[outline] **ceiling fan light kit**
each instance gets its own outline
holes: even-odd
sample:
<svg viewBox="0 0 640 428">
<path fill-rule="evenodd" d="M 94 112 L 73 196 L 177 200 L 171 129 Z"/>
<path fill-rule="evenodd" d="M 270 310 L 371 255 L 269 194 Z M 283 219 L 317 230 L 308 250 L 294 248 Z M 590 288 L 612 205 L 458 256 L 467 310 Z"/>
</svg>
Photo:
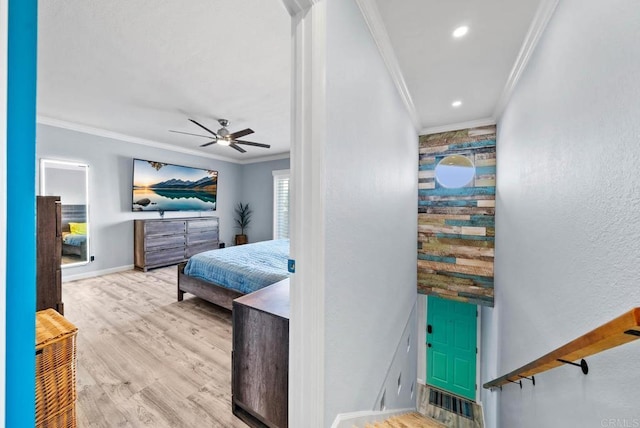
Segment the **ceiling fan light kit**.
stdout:
<svg viewBox="0 0 640 428">
<path fill-rule="evenodd" d="M 194 120 L 189 118 L 188 120 L 206 131 L 211 135 L 207 135 L 195 134 L 186 132 L 170 130 L 171 132 L 214 139 L 211 141 L 203 144 L 199 147 L 206 147 L 217 143 L 223 146 L 228 146 L 242 153 L 247 151 L 238 145 L 246 145 L 264 148 L 270 148 L 270 145 L 236 139 L 251 134 L 255 132 L 249 128 L 232 133 L 231 134 L 227 128 L 229 121 L 225 119 L 217 119 L 221 127 L 216 133 L 205 126 Z"/>
</svg>

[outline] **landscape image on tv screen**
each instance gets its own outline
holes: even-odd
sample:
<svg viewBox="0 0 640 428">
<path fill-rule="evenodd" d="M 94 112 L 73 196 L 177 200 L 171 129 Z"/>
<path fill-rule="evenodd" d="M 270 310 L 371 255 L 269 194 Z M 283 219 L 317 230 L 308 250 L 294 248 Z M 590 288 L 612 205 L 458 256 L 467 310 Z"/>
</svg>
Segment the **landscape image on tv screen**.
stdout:
<svg viewBox="0 0 640 428">
<path fill-rule="evenodd" d="M 218 175 L 217 171 L 182 166 L 139 159 L 134 159 L 133 170 L 133 211 L 203 211 L 216 210 L 217 181 Z"/>
</svg>

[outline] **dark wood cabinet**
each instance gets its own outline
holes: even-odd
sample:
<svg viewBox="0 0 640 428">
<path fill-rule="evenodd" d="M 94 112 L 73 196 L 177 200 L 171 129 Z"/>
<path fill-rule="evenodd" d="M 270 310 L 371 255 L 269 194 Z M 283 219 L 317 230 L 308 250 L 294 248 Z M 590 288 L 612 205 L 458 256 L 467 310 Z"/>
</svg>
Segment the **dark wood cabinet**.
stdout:
<svg viewBox="0 0 640 428">
<path fill-rule="evenodd" d="M 186 260 L 194 254 L 218 248 L 219 242 L 219 225 L 217 217 L 196 217 L 191 218 L 156 219 L 152 220 L 134 220 L 134 263 L 135 267 L 144 271 L 152 268 L 177 264 Z"/>
<path fill-rule="evenodd" d="M 52 308 L 63 315 L 63 308 L 61 284 L 61 265 L 62 243 L 61 216 L 61 209 L 60 196 L 37 196 L 37 211 L 36 215 L 37 227 L 36 250 L 37 265 L 36 274 L 36 311 Z"/>
<path fill-rule="evenodd" d="M 289 339 L 289 278 L 233 301 L 233 322 L 232 383 L 232 412 L 250 426 L 255 427 L 284 428 L 288 427 L 288 385 Z"/>
</svg>

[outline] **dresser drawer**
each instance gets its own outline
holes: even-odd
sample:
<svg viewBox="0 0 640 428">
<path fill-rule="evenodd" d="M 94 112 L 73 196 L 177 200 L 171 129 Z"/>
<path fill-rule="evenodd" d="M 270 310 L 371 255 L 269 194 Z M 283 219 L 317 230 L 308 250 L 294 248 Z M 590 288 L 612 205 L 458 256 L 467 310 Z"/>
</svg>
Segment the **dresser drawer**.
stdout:
<svg viewBox="0 0 640 428">
<path fill-rule="evenodd" d="M 218 218 L 203 218 L 201 219 L 189 219 L 187 222 L 187 233 L 196 233 L 206 231 L 212 231 L 218 229 Z"/>
<path fill-rule="evenodd" d="M 192 233 L 187 235 L 186 240 L 188 245 L 191 245 L 215 241 L 217 244 L 218 238 L 218 231 L 207 231 L 200 233 Z"/>
<path fill-rule="evenodd" d="M 179 221 L 161 221 L 145 222 L 145 233 L 147 236 L 154 235 L 184 233 L 186 229 L 185 223 L 184 219 Z"/>
<path fill-rule="evenodd" d="M 184 247 L 178 247 L 180 248 L 175 248 L 159 250 L 155 251 L 148 251 L 145 256 L 145 261 L 147 266 L 160 265 L 166 264 L 167 265 L 177 263 L 183 261 L 185 258 L 185 254 Z"/>
<path fill-rule="evenodd" d="M 186 248 L 186 258 L 189 258 L 196 254 L 207 251 L 218 249 L 218 244 L 219 246 L 218 240 L 214 242 L 209 242 L 193 245 Z"/>
<path fill-rule="evenodd" d="M 178 235 L 162 235 L 148 236 L 145 242 L 145 250 L 167 249 L 177 247 L 184 247 L 185 243 L 185 234 L 180 234 Z"/>
</svg>

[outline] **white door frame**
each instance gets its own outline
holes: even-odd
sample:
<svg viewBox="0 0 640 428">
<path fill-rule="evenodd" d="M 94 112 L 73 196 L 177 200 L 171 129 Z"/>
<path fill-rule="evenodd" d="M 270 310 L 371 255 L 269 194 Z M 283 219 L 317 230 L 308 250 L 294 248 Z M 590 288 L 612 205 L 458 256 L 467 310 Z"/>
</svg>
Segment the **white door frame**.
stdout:
<svg viewBox="0 0 640 428">
<path fill-rule="evenodd" d="M 295 260 L 295 273 L 291 277 L 290 307 L 289 390 L 289 426 L 295 427 L 324 428 L 324 379 L 325 375 L 324 356 L 324 290 L 325 286 L 324 251 L 325 246 L 324 203 L 324 153 L 326 121 L 325 115 L 326 15 L 326 2 L 321 0 L 283 0 L 284 5 L 292 17 L 292 93 L 290 218 L 291 224 L 290 257 Z"/>
</svg>

